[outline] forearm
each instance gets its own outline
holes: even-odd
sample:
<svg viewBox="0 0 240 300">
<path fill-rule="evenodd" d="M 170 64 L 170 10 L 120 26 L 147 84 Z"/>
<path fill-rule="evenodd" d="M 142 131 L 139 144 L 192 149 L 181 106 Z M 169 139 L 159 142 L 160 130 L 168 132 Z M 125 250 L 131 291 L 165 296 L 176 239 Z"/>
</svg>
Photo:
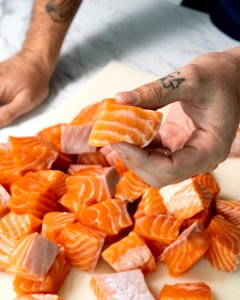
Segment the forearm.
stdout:
<svg viewBox="0 0 240 300">
<path fill-rule="evenodd" d="M 51 74 L 55 67 L 56 63 L 61 47 L 63 40 L 76 12 L 81 4 L 82 0 L 35 0 L 32 17 L 30 25 L 25 41 L 23 45 L 23 51 L 30 56 L 36 57 L 42 61 L 42 63 L 46 65 L 47 71 Z"/>
</svg>

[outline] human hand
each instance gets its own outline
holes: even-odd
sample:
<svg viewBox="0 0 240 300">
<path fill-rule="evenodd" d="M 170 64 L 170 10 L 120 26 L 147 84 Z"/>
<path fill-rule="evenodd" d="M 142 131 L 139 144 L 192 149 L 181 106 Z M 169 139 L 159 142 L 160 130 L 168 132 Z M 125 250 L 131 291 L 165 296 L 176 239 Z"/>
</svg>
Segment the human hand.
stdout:
<svg viewBox="0 0 240 300">
<path fill-rule="evenodd" d="M 147 84 L 129 92 L 124 92 L 116 94 L 116 101 L 123 104 L 134 105 L 149 109 L 158 109 L 171 103 L 171 108 L 165 123 L 160 127 L 161 149 L 142 149 L 126 143 L 118 143 L 111 145 L 119 154 L 125 165 L 131 169 L 148 184 L 159 188 L 185 179 L 200 173 L 210 171 L 227 158 L 240 121 L 240 86 L 238 81 L 240 68 L 239 47 L 228 51 L 203 55 L 193 60 L 186 66 L 156 81 Z M 165 152 L 164 148 L 170 149 Z"/>
<path fill-rule="evenodd" d="M 0 106 L 0 127 L 7 126 L 20 116 L 30 111 L 40 104 L 47 96 L 49 92 L 49 82 L 52 72 L 48 71 L 48 66 L 37 56 L 32 52 L 24 51 L 5 61 L 0 63 L 0 102 L 3 106 Z"/>
</svg>

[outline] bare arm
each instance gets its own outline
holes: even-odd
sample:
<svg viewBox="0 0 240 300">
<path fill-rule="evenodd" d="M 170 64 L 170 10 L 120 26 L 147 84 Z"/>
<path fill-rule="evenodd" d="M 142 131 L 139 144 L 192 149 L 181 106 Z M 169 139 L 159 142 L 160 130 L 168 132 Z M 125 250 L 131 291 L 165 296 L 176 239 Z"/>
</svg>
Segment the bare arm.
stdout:
<svg viewBox="0 0 240 300">
<path fill-rule="evenodd" d="M 56 65 L 57 60 L 64 38 L 71 23 L 82 1 L 83 0 L 35 0 L 32 17 L 27 35 L 22 48 L 22 51 L 13 57 L 1 63 L 0 64 L 0 79 L 1 83 L 0 90 L 0 102 L 2 105 L 0 108 L 0 128 L 13 122 L 16 118 L 33 109 L 44 101 L 49 92 L 49 82 Z"/>
</svg>

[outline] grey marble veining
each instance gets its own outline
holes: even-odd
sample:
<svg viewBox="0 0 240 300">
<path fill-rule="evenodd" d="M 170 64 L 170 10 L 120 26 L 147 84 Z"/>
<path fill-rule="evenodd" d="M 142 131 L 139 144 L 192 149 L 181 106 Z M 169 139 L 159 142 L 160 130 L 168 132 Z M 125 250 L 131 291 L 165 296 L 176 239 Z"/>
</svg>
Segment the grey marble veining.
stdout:
<svg viewBox="0 0 240 300">
<path fill-rule="evenodd" d="M 85 0 L 78 12 L 65 39 L 57 67 L 51 82 L 51 94 L 42 106 L 27 115 L 8 128 L 0 130 L 0 136 L 6 136 L 27 127 L 35 122 L 41 122 L 47 114 L 69 98 L 87 82 L 95 73 L 112 60 L 117 60 L 128 65 L 163 76 L 173 70 L 182 66 L 198 55 L 211 51 L 221 51 L 239 44 L 221 32 L 210 22 L 209 15 L 158 0 Z M 0 60 L 7 59 L 20 50 L 30 20 L 33 0 L 0 0 Z"/>
</svg>

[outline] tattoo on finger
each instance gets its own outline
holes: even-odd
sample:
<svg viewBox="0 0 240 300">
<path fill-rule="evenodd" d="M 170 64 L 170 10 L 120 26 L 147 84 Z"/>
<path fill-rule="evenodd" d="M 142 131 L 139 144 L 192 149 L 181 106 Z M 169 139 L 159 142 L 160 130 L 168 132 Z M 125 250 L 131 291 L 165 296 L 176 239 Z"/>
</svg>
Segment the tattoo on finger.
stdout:
<svg viewBox="0 0 240 300">
<path fill-rule="evenodd" d="M 51 19 L 55 22 L 65 22 L 70 20 L 71 19 L 72 19 L 76 12 L 82 1 L 83 0 L 49 0 L 46 5 L 46 12 L 50 15 Z"/>
<path fill-rule="evenodd" d="M 170 89 L 175 89 L 179 87 L 185 80 L 186 82 L 186 78 L 185 78 L 181 76 L 181 72 L 177 71 L 173 72 L 164 77 L 159 79 L 163 87 L 163 88 Z"/>
</svg>

